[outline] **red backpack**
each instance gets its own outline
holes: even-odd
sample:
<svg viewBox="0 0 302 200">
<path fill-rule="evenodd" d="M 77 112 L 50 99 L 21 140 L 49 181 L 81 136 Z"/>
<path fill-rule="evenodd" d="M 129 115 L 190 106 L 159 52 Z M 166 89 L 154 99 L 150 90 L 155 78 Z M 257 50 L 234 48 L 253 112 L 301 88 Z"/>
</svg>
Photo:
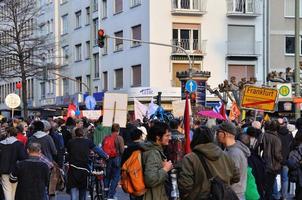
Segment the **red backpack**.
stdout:
<svg viewBox="0 0 302 200">
<path fill-rule="evenodd" d="M 108 135 L 104 138 L 102 146 L 103 150 L 108 154 L 110 158 L 116 157 L 118 155 L 117 150 L 115 145 L 115 141 L 117 137 L 117 135 L 115 134 L 111 134 L 109 135 Z"/>
</svg>

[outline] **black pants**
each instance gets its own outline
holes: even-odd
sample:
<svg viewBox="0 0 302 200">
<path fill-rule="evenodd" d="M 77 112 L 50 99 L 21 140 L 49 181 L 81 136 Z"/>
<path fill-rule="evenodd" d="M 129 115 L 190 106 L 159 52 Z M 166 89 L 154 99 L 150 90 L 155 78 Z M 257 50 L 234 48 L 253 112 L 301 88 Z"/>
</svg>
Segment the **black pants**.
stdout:
<svg viewBox="0 0 302 200">
<path fill-rule="evenodd" d="M 272 196 L 274 184 L 275 183 L 275 179 L 277 175 L 277 174 L 269 172 L 266 172 L 265 175 L 264 192 L 265 190 L 265 200 L 272 200 L 273 198 Z"/>
<path fill-rule="evenodd" d="M 300 186 L 296 185 L 295 195 L 295 199 L 298 200 L 302 199 L 302 186 Z"/>
</svg>

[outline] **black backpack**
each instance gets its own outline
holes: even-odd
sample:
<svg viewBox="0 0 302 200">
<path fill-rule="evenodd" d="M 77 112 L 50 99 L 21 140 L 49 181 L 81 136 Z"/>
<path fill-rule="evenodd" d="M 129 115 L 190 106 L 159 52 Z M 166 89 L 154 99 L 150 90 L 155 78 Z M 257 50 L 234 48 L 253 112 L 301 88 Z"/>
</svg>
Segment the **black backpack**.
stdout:
<svg viewBox="0 0 302 200">
<path fill-rule="evenodd" d="M 222 179 L 217 176 L 214 177 L 210 171 L 202 153 L 195 151 L 194 152 L 199 158 L 206 172 L 208 180 L 209 180 L 211 185 L 210 192 L 209 200 L 239 200 L 238 196 L 236 194 L 229 185 L 225 183 Z"/>
</svg>

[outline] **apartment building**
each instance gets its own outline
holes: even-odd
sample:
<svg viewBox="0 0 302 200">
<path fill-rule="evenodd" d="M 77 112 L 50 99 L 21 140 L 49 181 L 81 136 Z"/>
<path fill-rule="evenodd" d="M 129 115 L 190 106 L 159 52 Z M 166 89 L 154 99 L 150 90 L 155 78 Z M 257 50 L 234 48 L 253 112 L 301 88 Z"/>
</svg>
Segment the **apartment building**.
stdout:
<svg viewBox="0 0 302 200">
<path fill-rule="evenodd" d="M 263 2 L 259 0 L 225 0 L 219 1 L 195 0 L 171 0 L 167 1 L 153 0 L 102 0 L 100 4 L 100 26 L 108 36 L 112 36 L 136 39 L 180 46 L 184 48 L 193 60 L 193 69 L 211 71 L 211 77 L 207 83 L 216 88 L 223 80 L 234 76 L 238 79 L 256 76 L 261 83 L 263 79 L 263 44 Z M 125 92 L 137 91 L 135 95 L 140 96 L 140 92 L 147 88 L 173 90 L 180 87 L 180 83 L 176 77 L 176 72 L 189 70 L 189 61 L 185 53 L 179 49 L 124 41 L 117 39 L 108 39 L 105 48 L 101 49 L 100 64 L 100 71 L 102 78 L 102 89 L 117 92 Z"/>
</svg>

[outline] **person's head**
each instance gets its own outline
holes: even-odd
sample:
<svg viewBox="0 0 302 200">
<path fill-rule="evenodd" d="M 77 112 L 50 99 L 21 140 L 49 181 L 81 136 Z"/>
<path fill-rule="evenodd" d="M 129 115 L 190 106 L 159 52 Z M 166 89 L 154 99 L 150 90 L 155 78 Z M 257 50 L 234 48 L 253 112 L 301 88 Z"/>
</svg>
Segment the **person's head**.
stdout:
<svg viewBox="0 0 302 200">
<path fill-rule="evenodd" d="M 196 128 L 194 131 L 193 137 L 190 145 L 191 149 L 194 149 L 194 147 L 200 144 L 204 144 L 213 142 L 214 140 L 213 134 L 209 128 L 205 126 L 203 126 Z"/>
<path fill-rule="evenodd" d="M 44 131 L 44 126 L 43 122 L 38 120 L 39 121 L 34 121 L 32 125 L 33 125 L 33 131 L 35 132 L 40 131 Z"/>
<path fill-rule="evenodd" d="M 10 127 L 6 129 L 7 133 L 9 137 L 16 137 L 18 132 L 16 128 L 14 127 Z"/>
<path fill-rule="evenodd" d="M 170 121 L 169 124 L 170 128 L 173 130 L 179 129 L 178 128 L 180 124 L 180 121 L 178 119 L 174 119 Z"/>
<path fill-rule="evenodd" d="M 269 131 L 276 132 L 279 130 L 280 126 L 279 122 L 277 120 L 273 120 L 271 121 L 266 121 L 264 125 L 264 127 L 265 131 Z"/>
<path fill-rule="evenodd" d="M 82 128 L 84 124 L 82 120 L 81 119 L 77 119 L 79 120 L 76 120 L 76 128 Z"/>
<path fill-rule="evenodd" d="M 250 136 L 246 134 L 242 134 L 238 135 L 238 140 L 240 141 L 248 147 L 250 146 Z"/>
<path fill-rule="evenodd" d="M 298 130 L 301 129 L 302 129 L 302 116 L 300 119 L 299 117 L 296 121 L 295 125 Z"/>
<path fill-rule="evenodd" d="M 75 136 L 78 137 L 83 137 L 84 136 L 84 132 L 83 128 L 76 128 L 75 131 Z"/>
<path fill-rule="evenodd" d="M 115 123 L 113 123 L 111 128 L 111 132 L 114 133 L 119 133 L 120 129 L 120 128 L 119 124 Z"/>
<path fill-rule="evenodd" d="M 66 126 L 75 126 L 76 125 L 75 121 L 72 117 L 68 117 L 66 121 Z"/>
<path fill-rule="evenodd" d="M 252 125 L 252 127 L 257 129 L 261 129 L 261 122 L 257 121 L 253 121 L 251 125 Z"/>
<path fill-rule="evenodd" d="M 49 132 L 51 128 L 51 124 L 46 120 L 41 120 L 44 125 L 44 132 L 48 133 Z"/>
<path fill-rule="evenodd" d="M 31 156 L 40 156 L 41 154 L 41 145 L 38 143 L 32 142 L 30 143 L 29 144 L 27 150 L 28 154 Z"/>
<path fill-rule="evenodd" d="M 143 133 L 140 129 L 136 128 L 131 132 L 131 140 L 133 141 L 142 140 L 142 137 Z"/>
<path fill-rule="evenodd" d="M 151 128 L 150 128 L 147 136 L 147 140 L 153 142 L 154 142 L 161 145 L 161 146 L 165 146 L 168 145 L 171 138 L 171 134 L 169 128 L 169 127 L 166 123 L 162 122 L 155 122 Z"/>
<path fill-rule="evenodd" d="M 197 119 L 196 118 L 193 122 L 194 129 L 195 129 L 201 126 L 201 121 Z"/>
<path fill-rule="evenodd" d="M 22 126 L 23 130 L 22 132 L 25 133 L 28 131 L 28 126 L 27 122 L 21 121 L 23 122 L 20 122 L 18 126 Z"/>
<path fill-rule="evenodd" d="M 226 121 L 219 125 L 217 132 L 217 138 L 218 142 L 219 142 L 225 146 L 227 146 L 234 143 L 235 142 L 235 138 L 237 134 L 237 130 L 235 125 L 231 122 Z"/>
<path fill-rule="evenodd" d="M 136 128 L 139 129 L 141 132 L 142 130 L 142 136 L 141 138 L 144 142 L 146 140 L 147 134 L 148 136 L 147 130 L 144 126 L 140 126 Z"/>
<path fill-rule="evenodd" d="M 258 133 L 256 128 L 252 127 L 248 127 L 246 133 L 248 136 L 256 138 L 258 137 Z"/>
</svg>

